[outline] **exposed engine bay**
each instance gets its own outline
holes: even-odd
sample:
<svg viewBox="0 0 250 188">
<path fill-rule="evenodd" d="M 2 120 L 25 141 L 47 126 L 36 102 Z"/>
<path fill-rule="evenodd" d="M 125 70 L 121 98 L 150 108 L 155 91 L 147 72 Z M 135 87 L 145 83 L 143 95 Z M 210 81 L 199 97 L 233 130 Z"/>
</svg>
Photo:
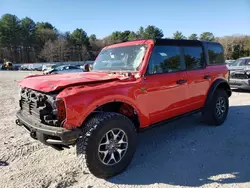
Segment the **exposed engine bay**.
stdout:
<svg viewBox="0 0 250 188">
<path fill-rule="evenodd" d="M 56 94 L 46 94 L 32 90 L 28 88 L 21 88 L 21 91 L 19 103 L 22 113 L 26 113 L 29 117 L 30 115 L 37 120 L 37 121 L 46 125 L 54 126 L 59 127 L 60 123 L 58 119 L 58 112 L 56 100 Z"/>
</svg>

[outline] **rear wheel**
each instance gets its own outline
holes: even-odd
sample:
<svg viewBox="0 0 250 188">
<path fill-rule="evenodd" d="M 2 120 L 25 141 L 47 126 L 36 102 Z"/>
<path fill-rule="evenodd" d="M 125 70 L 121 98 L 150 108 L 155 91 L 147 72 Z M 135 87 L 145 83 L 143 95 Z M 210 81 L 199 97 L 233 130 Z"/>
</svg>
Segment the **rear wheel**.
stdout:
<svg viewBox="0 0 250 188">
<path fill-rule="evenodd" d="M 219 125 L 223 124 L 226 119 L 228 114 L 229 104 L 228 96 L 225 90 L 221 89 L 217 89 L 214 94 L 211 100 L 204 109 L 203 115 L 204 121 L 208 124 L 215 125 L 219 126 Z"/>
<path fill-rule="evenodd" d="M 99 178 L 108 178 L 116 175 L 120 173 L 125 170 L 130 163 L 132 159 L 136 149 L 136 131 L 135 127 L 131 121 L 126 117 L 120 114 L 115 113 L 103 112 L 104 113 L 99 113 L 91 118 L 84 126 L 82 136 L 78 140 L 76 146 L 77 154 L 82 163 L 86 163 L 89 170 L 93 175 Z"/>
</svg>

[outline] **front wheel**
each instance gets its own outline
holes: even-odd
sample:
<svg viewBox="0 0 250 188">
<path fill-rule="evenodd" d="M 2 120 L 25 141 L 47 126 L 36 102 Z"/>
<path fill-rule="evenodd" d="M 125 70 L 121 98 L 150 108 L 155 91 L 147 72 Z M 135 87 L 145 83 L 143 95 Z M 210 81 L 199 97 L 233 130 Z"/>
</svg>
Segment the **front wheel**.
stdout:
<svg viewBox="0 0 250 188">
<path fill-rule="evenodd" d="M 228 96 L 225 90 L 221 89 L 217 89 L 214 94 L 209 104 L 206 104 L 208 105 L 204 107 L 203 117 L 206 123 L 219 126 L 219 125 L 223 124 L 226 119 L 228 114 L 229 104 Z"/>
<path fill-rule="evenodd" d="M 83 130 L 83 134 L 78 140 L 76 146 L 77 154 L 82 163 L 86 163 L 89 170 L 93 175 L 99 178 L 108 178 L 116 175 L 120 173 L 125 170 L 132 160 L 134 154 L 136 149 L 136 138 L 137 136 L 135 127 L 133 123 L 126 117 L 120 114 L 107 112 L 102 112 L 95 115 L 85 124 Z"/>
</svg>

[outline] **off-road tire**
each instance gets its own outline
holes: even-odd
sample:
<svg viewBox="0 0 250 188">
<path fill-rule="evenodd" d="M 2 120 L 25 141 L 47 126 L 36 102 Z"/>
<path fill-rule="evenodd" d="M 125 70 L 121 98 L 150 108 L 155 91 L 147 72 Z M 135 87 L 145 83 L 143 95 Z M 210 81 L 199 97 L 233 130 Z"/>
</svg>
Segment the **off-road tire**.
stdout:
<svg viewBox="0 0 250 188">
<path fill-rule="evenodd" d="M 227 117 L 229 108 L 229 103 L 228 96 L 225 90 L 223 89 L 217 89 L 212 97 L 211 101 L 204 107 L 204 110 L 202 116 L 204 123 L 211 125 L 219 126 L 223 124 Z M 216 114 L 216 104 L 219 98 L 223 97 L 221 98 L 223 98 L 225 102 L 225 106 L 226 108 L 224 113 L 222 117 L 220 119 Z"/>
<path fill-rule="evenodd" d="M 76 152 L 79 159 L 86 171 L 86 166 L 90 173 L 99 178 L 106 179 L 114 176 L 124 171 L 132 161 L 136 148 L 136 141 L 137 136 L 136 129 L 133 123 L 126 117 L 120 114 L 111 112 L 100 112 L 95 115 L 87 121 L 86 125 L 83 125 L 82 134 L 77 141 L 76 146 Z M 100 141 L 106 133 L 110 130 L 115 128 L 118 128 L 123 130 L 126 134 L 128 139 L 128 146 L 127 151 L 124 156 L 119 163 L 111 166 L 102 163 L 98 156 L 98 150 Z"/>
</svg>

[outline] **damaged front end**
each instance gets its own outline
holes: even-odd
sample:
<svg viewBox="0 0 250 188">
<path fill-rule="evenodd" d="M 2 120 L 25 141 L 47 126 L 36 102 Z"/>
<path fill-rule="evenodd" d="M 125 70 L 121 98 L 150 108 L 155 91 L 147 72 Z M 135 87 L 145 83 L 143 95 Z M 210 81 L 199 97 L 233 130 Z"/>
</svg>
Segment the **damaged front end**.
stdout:
<svg viewBox="0 0 250 188">
<path fill-rule="evenodd" d="M 46 125 L 54 126 L 59 127 L 60 125 L 59 119 L 57 118 L 58 116 L 58 111 L 56 105 L 56 94 L 45 94 L 26 88 L 22 88 L 21 91 L 21 97 L 19 101 L 19 105 L 22 112 L 23 113 L 27 115 L 32 115 L 32 117 L 36 119 L 42 123 Z"/>
<path fill-rule="evenodd" d="M 56 97 L 58 93 L 53 92 L 51 93 L 44 93 L 33 90 L 28 88 L 22 87 L 20 97 L 19 104 L 20 108 L 17 113 L 17 117 L 16 124 L 23 126 L 29 131 L 32 138 L 37 139 L 43 143 L 51 146 L 57 149 L 61 149 L 65 147 L 70 147 L 68 146 L 74 144 L 79 135 L 79 130 L 70 130 L 63 128 L 64 123 L 66 118 L 66 112 L 65 105 L 63 100 Z"/>
<path fill-rule="evenodd" d="M 234 88 L 245 89 L 250 90 L 250 70 L 233 71 L 231 69 L 230 74 L 230 76 L 229 83 L 232 88 Z"/>
</svg>

